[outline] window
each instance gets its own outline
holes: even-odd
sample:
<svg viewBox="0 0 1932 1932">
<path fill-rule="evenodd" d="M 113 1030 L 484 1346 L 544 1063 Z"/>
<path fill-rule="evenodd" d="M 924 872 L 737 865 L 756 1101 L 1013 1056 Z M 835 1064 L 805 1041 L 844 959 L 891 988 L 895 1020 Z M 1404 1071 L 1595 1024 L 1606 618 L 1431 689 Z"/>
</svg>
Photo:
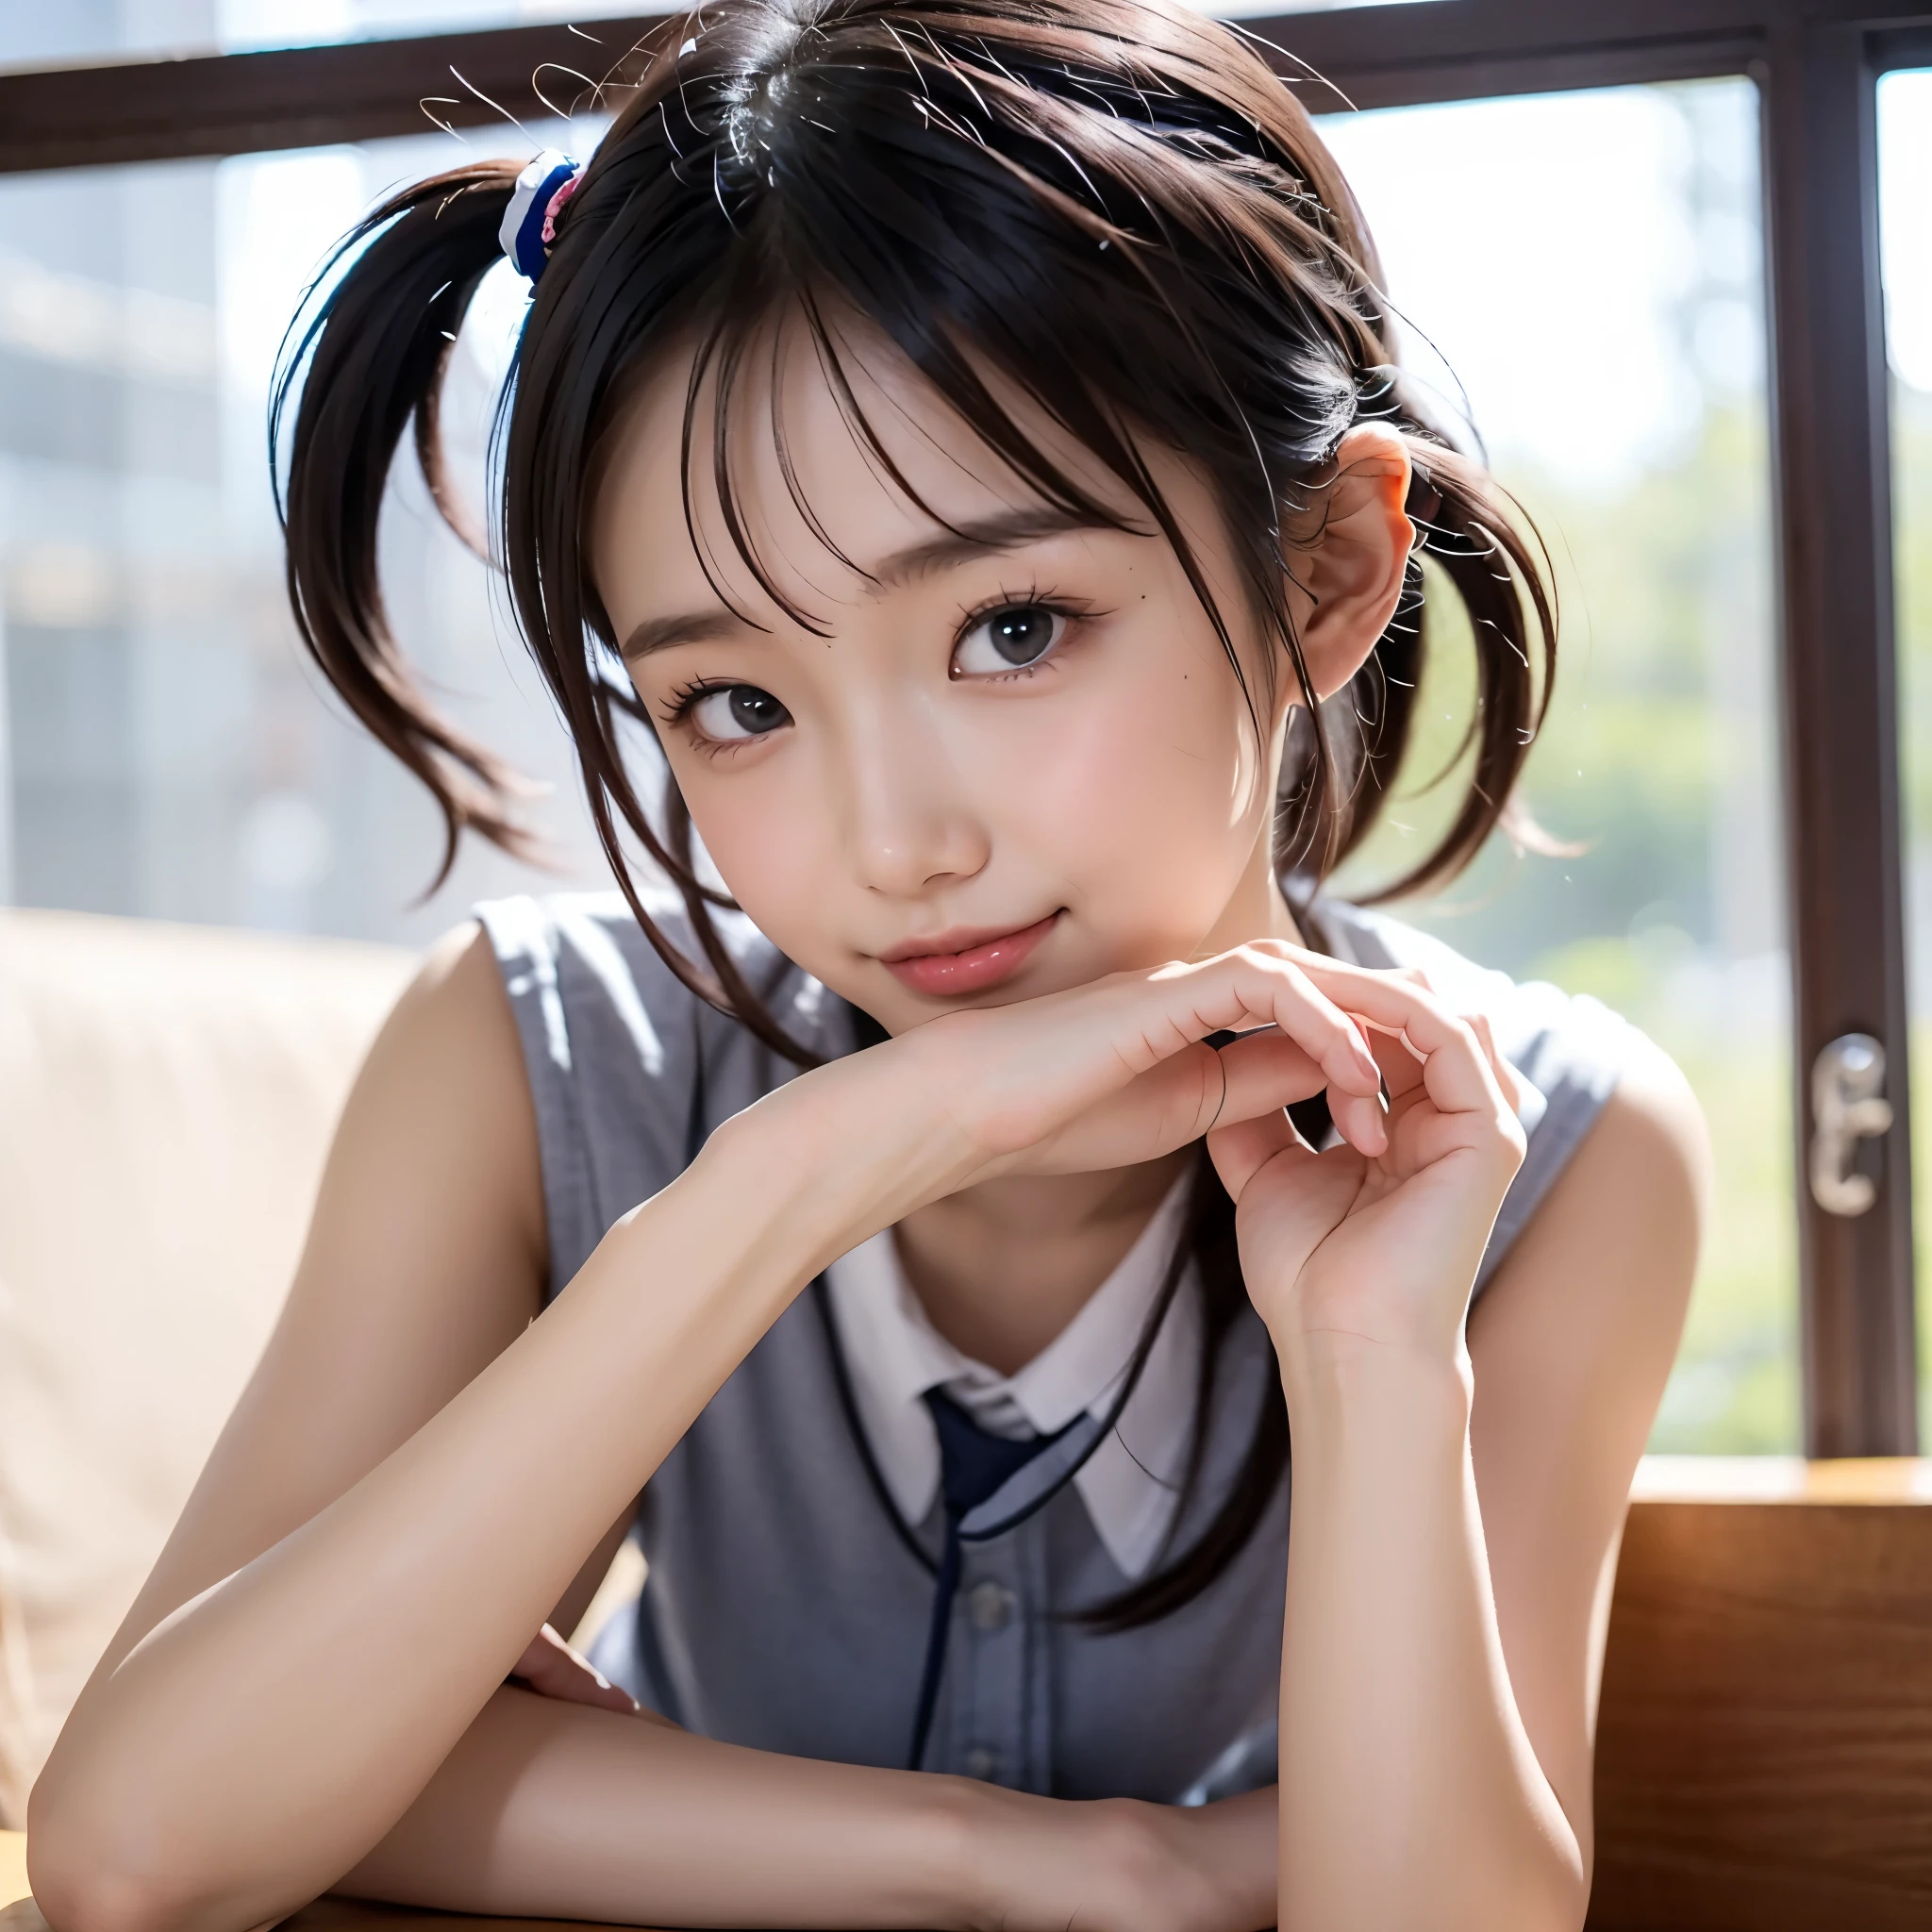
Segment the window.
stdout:
<svg viewBox="0 0 1932 1932">
<path fill-rule="evenodd" d="M 1596 0 L 1468 0 L 1414 8 L 1232 2 L 1313 109 L 1440 109 L 1347 125 L 1335 135 L 1382 219 L 1397 296 L 1466 376 L 1505 473 L 1562 541 L 1563 569 L 1589 624 L 1531 774 L 1531 796 L 1552 829 L 1584 847 L 1570 868 L 1486 855 L 1457 926 L 1502 958 L 1628 1000 L 1690 1065 L 1717 1124 L 1724 1174 L 1718 1228 L 1659 1441 L 1769 1445 L 1791 1439 L 1792 1271 L 1804 1445 L 1813 1455 L 1905 1453 L 1917 1445 L 1906 882 L 1922 873 L 1927 603 L 1923 186 L 1932 39 L 1918 0 L 1714 0 L 1661 10 Z M 17 265 L 0 283 L 0 350 L 14 375 L 0 411 L 11 724 L 14 891 L 26 891 L 64 839 L 121 868 L 95 889 L 111 903 L 368 929 L 323 863 L 328 841 L 389 842 L 421 876 L 375 768 L 350 776 L 357 752 L 275 653 L 266 532 L 225 493 L 247 471 L 249 310 L 299 255 L 293 229 L 276 267 L 208 258 L 277 162 L 220 158 L 421 133 L 426 99 L 456 127 L 552 112 L 532 76 L 584 69 L 584 38 L 543 0 L 332 0 L 296 8 L 225 0 L 137 9 L 83 0 L 1 13 L 0 73 L 0 242 Z M 1638 263 L 1647 297 L 1611 277 L 1595 306 L 1562 294 L 1575 270 L 1560 218 L 1503 271 L 1517 302 L 1571 302 L 1563 326 L 1589 341 L 1608 302 L 1635 302 L 1607 358 L 1546 375 L 1547 410 L 1458 322 L 1457 284 L 1374 169 L 1422 129 L 1473 156 L 1516 113 L 1544 145 L 1472 208 L 1425 173 L 1441 228 L 1478 238 L 1566 191 L 1594 243 Z M 170 694 L 209 678 L 236 719 L 294 719 L 258 769 L 240 769 L 229 738 L 170 749 Z M 108 720 L 148 797 L 141 814 L 86 758 L 75 719 Z M 133 51 L 369 38 L 182 61 L 163 91 Z M 205 877 L 167 858 L 228 815 L 228 872 Z M 1889 409 L 1875 199 L 1882 123 L 1893 387 Z M 1862 1041 L 1878 1042 L 1894 1124 L 1840 1105 L 1876 1074 Z M 440 662 L 476 677 L 494 650 L 463 619 Z M 596 5 L 570 9 L 610 47 L 651 28 Z M 1607 426 L 1590 460 L 1561 421 L 1587 412 Z M 1653 369 L 1635 408 L 1610 375 L 1634 358 Z M 499 666 L 492 721 L 529 704 Z M 1761 121 L 1762 182 L 1752 180 L 1753 115 Z M 125 20 L 166 21 L 165 33 L 125 35 Z"/>
<path fill-rule="evenodd" d="M 526 884 L 530 873 L 476 845 L 441 892 L 417 906 L 440 856 L 440 823 L 425 792 L 344 718 L 300 650 L 287 611 L 266 462 L 265 422 L 271 374 L 288 319 L 330 247 L 388 188 L 466 159 L 489 137 L 431 136 L 353 147 L 17 177 L 0 184 L 6 299 L 0 307 L 0 549 L 11 806 L 0 863 L 23 904 L 419 941 L 448 926 L 475 897 Z M 411 658 L 475 733 L 554 786 L 547 815 L 565 879 L 605 876 L 578 803 L 569 751 L 484 569 L 440 524 L 407 457 L 388 508 L 391 611 Z M 474 500 L 481 502 L 483 440 L 525 287 L 506 266 L 489 278 L 452 364 L 450 436 Z M 553 129 L 559 145 L 595 138 Z"/>
<path fill-rule="evenodd" d="M 1746 79 L 1723 79 L 1329 116 L 1323 126 L 1368 215 L 1403 326 L 1403 358 L 1446 421 L 1473 420 L 1498 475 L 1538 520 L 1558 569 L 1563 630 L 1556 695 L 1522 793 L 1557 852 L 1517 851 L 1502 833 L 1451 890 L 1400 909 L 1486 963 L 1601 997 L 1657 1039 L 1693 1080 L 1718 1152 L 1715 1209 L 1685 1343 L 1653 1438 L 1657 1449 L 1690 1452 L 1794 1451 L 1799 1440 L 1796 1232 L 1790 1144 L 1790 1003 L 1780 847 L 1757 91 Z M 1396 872 L 1453 800 L 1454 787 L 1427 783 L 1455 754 L 1472 696 L 1450 639 L 1426 689 L 1412 785 L 1349 878 L 1362 887 Z"/>
</svg>

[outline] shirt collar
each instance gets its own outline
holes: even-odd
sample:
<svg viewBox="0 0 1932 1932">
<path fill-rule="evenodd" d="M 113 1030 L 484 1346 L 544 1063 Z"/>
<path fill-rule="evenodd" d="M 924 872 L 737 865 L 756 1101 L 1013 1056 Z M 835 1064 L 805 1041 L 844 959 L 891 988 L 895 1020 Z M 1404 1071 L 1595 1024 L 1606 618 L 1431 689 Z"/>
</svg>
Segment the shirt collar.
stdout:
<svg viewBox="0 0 1932 1932">
<path fill-rule="evenodd" d="M 940 1479 L 939 1441 L 923 1394 L 940 1386 L 993 1433 L 1051 1435 L 1083 1412 L 1104 1417 L 1114 1398 L 1160 1285 L 1185 1216 L 1191 1175 L 1176 1181 L 1129 1252 L 1049 1345 L 1009 1378 L 964 1355 L 936 1330 L 907 1278 L 890 1228 L 842 1257 L 827 1271 L 827 1287 L 861 1424 L 891 1499 L 908 1524 L 922 1523 L 935 1506 Z M 1119 1424 L 1073 1478 L 1097 1533 L 1123 1574 L 1136 1577 L 1153 1562 L 1172 1524 L 1191 1425 L 1201 1348 L 1201 1319 L 1191 1265 Z"/>
</svg>

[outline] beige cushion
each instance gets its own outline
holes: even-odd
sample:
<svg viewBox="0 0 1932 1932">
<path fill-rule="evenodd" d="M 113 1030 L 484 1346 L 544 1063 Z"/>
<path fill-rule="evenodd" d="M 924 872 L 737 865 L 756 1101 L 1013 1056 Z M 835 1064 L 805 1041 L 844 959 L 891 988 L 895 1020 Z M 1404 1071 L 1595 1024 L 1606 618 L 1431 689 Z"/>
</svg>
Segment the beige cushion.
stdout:
<svg viewBox="0 0 1932 1932">
<path fill-rule="evenodd" d="M 0 912 L 0 1826 L 23 1824 L 27 1791 L 75 1697 L 152 1564 L 273 1323 L 291 1278 L 332 1126 L 366 1046 L 412 970 L 412 955 L 388 948 L 42 912 Z"/>
</svg>

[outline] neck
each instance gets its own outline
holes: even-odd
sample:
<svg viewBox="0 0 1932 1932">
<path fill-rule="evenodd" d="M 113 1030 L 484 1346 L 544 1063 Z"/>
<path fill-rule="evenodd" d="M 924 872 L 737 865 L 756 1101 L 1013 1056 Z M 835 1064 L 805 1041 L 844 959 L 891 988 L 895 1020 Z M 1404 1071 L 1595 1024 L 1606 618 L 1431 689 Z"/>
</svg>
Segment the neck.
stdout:
<svg viewBox="0 0 1932 1932">
<path fill-rule="evenodd" d="M 1125 1257 L 1196 1150 L 1189 1147 L 1144 1165 L 1091 1174 L 1001 1178 L 922 1208 L 896 1225 L 895 1241 L 908 1279 L 935 1327 L 953 1345 L 1003 1374 L 1013 1374 L 1053 1342 Z M 1304 941 L 1270 869 L 1263 866 L 1257 878 L 1247 879 L 1197 953 L 1207 957 L 1258 937 Z"/>
<path fill-rule="evenodd" d="M 1195 1150 L 1183 1148 L 1158 1161 L 1095 1174 L 1003 1177 L 923 1208 L 897 1224 L 895 1241 L 908 1278 L 939 1332 L 965 1354 L 1006 1374 L 1013 1374 L 1051 1343 L 1129 1252 L 1173 1184 L 1187 1169 Z"/>
</svg>

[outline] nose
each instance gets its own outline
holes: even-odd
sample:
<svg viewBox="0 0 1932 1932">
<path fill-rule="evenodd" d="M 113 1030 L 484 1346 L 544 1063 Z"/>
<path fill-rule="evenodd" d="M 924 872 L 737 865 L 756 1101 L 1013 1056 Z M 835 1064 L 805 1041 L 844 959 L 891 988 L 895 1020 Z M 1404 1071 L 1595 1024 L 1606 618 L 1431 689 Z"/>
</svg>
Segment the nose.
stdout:
<svg viewBox="0 0 1932 1932">
<path fill-rule="evenodd" d="M 988 829 L 971 796 L 971 790 L 930 718 L 916 705 L 869 718 L 856 730 L 846 761 L 849 848 L 860 884 L 868 891 L 897 897 L 916 897 L 942 884 L 969 879 L 984 868 L 991 852 Z"/>
</svg>

